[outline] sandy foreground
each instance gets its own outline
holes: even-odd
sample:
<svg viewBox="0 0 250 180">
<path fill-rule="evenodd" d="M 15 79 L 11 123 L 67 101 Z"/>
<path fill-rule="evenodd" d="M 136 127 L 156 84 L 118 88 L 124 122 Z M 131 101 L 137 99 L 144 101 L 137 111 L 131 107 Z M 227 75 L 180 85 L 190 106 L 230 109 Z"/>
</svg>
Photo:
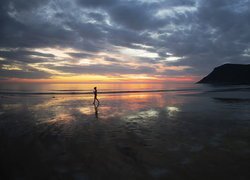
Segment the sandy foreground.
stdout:
<svg viewBox="0 0 250 180">
<path fill-rule="evenodd" d="M 98 179 L 250 179 L 249 169 L 250 165 L 250 103 L 249 99 L 229 98 L 222 96 L 225 92 L 206 95 L 187 94 L 172 92 L 155 93 L 115 94 L 99 95 L 101 104 L 97 107 L 92 104 L 93 99 L 92 95 L 11 95 L 3 95 L 0 99 L 0 160 L 1 169 L 0 179 Z"/>
</svg>

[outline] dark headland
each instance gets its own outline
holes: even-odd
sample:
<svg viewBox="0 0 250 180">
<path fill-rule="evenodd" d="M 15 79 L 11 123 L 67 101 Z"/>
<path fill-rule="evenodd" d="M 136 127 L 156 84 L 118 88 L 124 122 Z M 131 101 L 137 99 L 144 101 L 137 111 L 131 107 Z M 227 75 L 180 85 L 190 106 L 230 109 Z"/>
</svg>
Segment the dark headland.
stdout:
<svg viewBox="0 0 250 180">
<path fill-rule="evenodd" d="M 218 67 L 214 68 L 214 70 L 208 75 L 202 79 L 198 82 L 196 83 L 218 84 L 233 84 L 237 85 L 244 84 L 250 84 L 250 64 L 245 65 L 241 64 L 225 64 Z"/>
</svg>

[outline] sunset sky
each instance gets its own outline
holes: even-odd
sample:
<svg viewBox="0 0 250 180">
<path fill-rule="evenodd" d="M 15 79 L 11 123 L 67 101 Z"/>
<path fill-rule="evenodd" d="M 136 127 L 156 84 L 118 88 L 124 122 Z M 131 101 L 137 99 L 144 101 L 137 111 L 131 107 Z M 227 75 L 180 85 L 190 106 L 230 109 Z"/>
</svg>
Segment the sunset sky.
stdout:
<svg viewBox="0 0 250 180">
<path fill-rule="evenodd" d="M 195 82 L 208 73 L 216 66 L 229 62 L 246 64 L 250 63 L 250 0 L 0 0 L 0 82 L 113 82 L 147 82 L 186 81 Z"/>
</svg>

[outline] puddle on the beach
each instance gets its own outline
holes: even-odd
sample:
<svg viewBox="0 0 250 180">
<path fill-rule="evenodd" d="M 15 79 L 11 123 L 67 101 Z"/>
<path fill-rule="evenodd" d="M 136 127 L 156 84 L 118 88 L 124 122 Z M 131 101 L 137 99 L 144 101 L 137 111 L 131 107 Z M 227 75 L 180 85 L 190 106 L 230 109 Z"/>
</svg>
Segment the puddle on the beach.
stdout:
<svg viewBox="0 0 250 180">
<path fill-rule="evenodd" d="M 225 171 L 231 170 L 225 177 L 230 178 L 232 174 L 240 172 L 243 177 L 247 177 L 250 153 L 250 115 L 249 104 L 233 103 L 229 105 L 208 97 L 186 96 L 169 93 L 144 93 L 138 94 L 100 95 L 100 106 L 92 105 L 93 97 L 88 95 L 68 95 L 23 97 L 6 99 L 0 103 L 0 113 L 2 120 L 0 124 L 1 142 L 1 163 L 5 164 L 3 171 L 12 175 L 8 176 L 15 179 L 50 179 L 85 179 L 186 179 L 186 177 L 193 177 L 190 179 L 210 179 L 223 176 Z M 213 173 L 209 170 L 213 167 Z"/>
</svg>

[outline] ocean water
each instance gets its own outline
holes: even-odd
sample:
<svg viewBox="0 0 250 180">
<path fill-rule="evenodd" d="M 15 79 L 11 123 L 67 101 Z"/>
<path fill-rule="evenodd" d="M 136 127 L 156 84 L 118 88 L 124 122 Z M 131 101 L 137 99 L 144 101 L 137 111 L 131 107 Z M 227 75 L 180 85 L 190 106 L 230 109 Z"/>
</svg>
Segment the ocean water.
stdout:
<svg viewBox="0 0 250 180">
<path fill-rule="evenodd" d="M 119 83 L 114 84 L 110 83 L 110 84 L 106 83 L 102 84 L 48 84 L 38 83 L 40 84 L 32 83 L 7 83 L 5 84 L 0 84 L 0 94 L 59 94 L 92 94 L 93 88 L 97 87 L 99 93 L 104 93 L 104 94 L 113 92 L 118 93 L 125 93 L 138 91 L 140 92 L 147 91 L 151 91 L 155 92 L 160 91 L 182 91 L 187 93 L 190 92 L 215 91 L 222 90 L 245 89 L 250 88 L 250 86 L 245 85 L 237 86 L 233 85 L 229 86 L 217 86 L 204 84 L 188 83 L 131 83 L 127 83 L 123 84 Z"/>
<path fill-rule="evenodd" d="M 41 84 L 37 85 L 33 84 L 19 85 L 9 84 L 1 87 L 0 116 L 0 162 L 1 168 L 0 179 L 200 179 L 249 179 L 250 153 L 250 86 L 217 86 L 193 84 L 98 84 L 100 106 L 92 105 L 93 99 L 92 90 L 95 84 Z"/>
<path fill-rule="evenodd" d="M 103 84 L 46 84 L 24 83 L 18 84 L 12 83 L 8 83 L 6 84 L 1 84 L 0 89 L 0 93 L 14 93 L 12 94 L 18 93 L 23 94 L 27 93 L 28 94 L 32 93 L 41 94 L 45 94 L 49 93 L 54 94 L 74 94 L 72 93 L 79 94 L 92 93 L 93 87 L 97 87 L 99 92 L 106 92 L 129 91 L 140 91 L 161 90 L 179 90 L 186 89 L 191 90 L 195 88 L 201 88 L 202 86 L 197 84 L 189 83 L 168 83 L 164 84 L 158 83 L 133 83 L 131 84 L 127 83 L 123 84 L 119 83 L 113 84 L 112 83 L 108 84 L 109 83 Z"/>
</svg>

